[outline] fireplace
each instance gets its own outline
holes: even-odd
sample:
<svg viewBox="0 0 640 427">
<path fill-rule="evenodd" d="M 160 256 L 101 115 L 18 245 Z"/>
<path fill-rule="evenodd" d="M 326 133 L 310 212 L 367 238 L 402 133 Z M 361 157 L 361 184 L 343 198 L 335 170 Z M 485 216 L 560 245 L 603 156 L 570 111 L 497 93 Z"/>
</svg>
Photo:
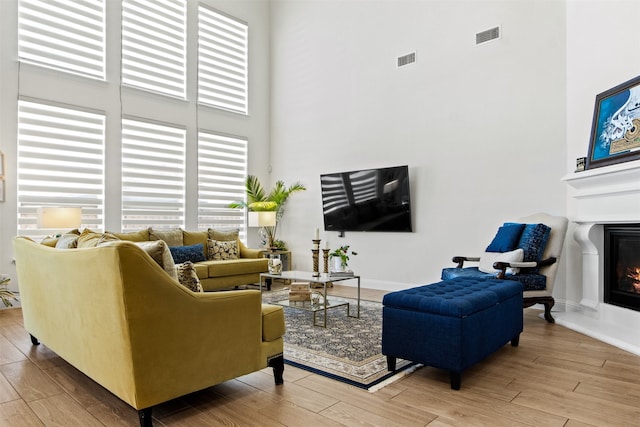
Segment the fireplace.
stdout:
<svg viewBox="0 0 640 427">
<path fill-rule="evenodd" d="M 640 311 L 640 224 L 622 224 L 620 225 L 605 225 L 604 230 L 604 302 L 610 304 Z"/>
</svg>

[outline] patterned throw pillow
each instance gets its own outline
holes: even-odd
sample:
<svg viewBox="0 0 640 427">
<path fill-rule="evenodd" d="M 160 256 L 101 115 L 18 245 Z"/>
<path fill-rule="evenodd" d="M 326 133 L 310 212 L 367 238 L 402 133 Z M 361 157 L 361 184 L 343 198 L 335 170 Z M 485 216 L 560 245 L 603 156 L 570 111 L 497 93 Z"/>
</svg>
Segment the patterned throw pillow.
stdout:
<svg viewBox="0 0 640 427">
<path fill-rule="evenodd" d="M 196 244 L 192 245 L 186 246 L 169 247 L 172 256 L 175 264 L 180 264 L 185 262 L 190 261 L 194 263 L 204 261 L 206 260 L 204 253 L 204 249 L 202 244 Z"/>
<path fill-rule="evenodd" d="M 209 239 L 207 241 L 207 260 L 223 260 L 238 259 L 238 245 L 237 240 L 221 241 Z"/>
<path fill-rule="evenodd" d="M 194 292 L 204 292 L 202 287 L 194 266 L 192 262 L 188 261 L 176 265 L 177 274 L 179 283 Z"/>
<path fill-rule="evenodd" d="M 65 234 L 60 237 L 56 243 L 55 246 L 56 249 L 70 249 L 77 248 L 77 245 L 79 236 L 78 234 L 74 234 L 68 233 L 70 234 Z"/>
<path fill-rule="evenodd" d="M 518 245 L 518 247 L 524 249 L 524 254 L 523 261 L 527 262 L 532 261 L 540 261 L 542 257 L 551 232 L 551 228 L 544 224 L 540 223 L 541 224 L 527 224 L 521 235 Z M 523 268 L 520 273 L 538 273 L 538 268 Z"/>
</svg>

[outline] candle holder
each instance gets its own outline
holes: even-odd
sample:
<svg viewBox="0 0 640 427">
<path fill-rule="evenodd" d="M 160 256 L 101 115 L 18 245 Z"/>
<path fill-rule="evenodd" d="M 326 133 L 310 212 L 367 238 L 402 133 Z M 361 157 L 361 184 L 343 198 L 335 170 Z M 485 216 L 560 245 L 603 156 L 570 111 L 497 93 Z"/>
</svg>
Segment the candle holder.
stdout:
<svg viewBox="0 0 640 427">
<path fill-rule="evenodd" d="M 321 239 L 312 239 L 313 245 L 312 253 L 313 267 L 313 271 L 312 276 L 314 277 L 318 277 L 320 276 L 319 269 L 319 257 L 320 245 Z"/>
<path fill-rule="evenodd" d="M 326 248 L 328 249 L 322 249 L 323 255 L 323 262 L 324 260 L 323 268 L 324 266 L 323 271 L 325 273 L 329 273 L 328 266 L 329 255 L 330 249 Z"/>
</svg>

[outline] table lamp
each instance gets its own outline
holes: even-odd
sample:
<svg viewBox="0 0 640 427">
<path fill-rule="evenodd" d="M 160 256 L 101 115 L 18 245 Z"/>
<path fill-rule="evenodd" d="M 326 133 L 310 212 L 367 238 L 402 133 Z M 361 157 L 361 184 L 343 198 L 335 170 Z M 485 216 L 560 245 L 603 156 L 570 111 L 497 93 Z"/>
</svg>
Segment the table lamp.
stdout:
<svg viewBox="0 0 640 427">
<path fill-rule="evenodd" d="M 38 210 L 38 228 L 45 229 L 71 229 L 80 227 L 81 221 L 82 209 L 79 207 L 43 207 Z"/>
</svg>

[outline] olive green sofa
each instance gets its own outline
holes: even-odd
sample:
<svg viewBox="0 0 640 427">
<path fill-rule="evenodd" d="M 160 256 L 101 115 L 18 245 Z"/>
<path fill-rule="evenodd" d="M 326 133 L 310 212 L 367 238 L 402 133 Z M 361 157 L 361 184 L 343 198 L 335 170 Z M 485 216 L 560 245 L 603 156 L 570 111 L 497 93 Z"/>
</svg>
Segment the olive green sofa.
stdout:
<svg viewBox="0 0 640 427">
<path fill-rule="evenodd" d="M 164 240 L 171 249 L 175 250 L 195 245 L 201 245 L 203 258 L 199 261 L 192 260 L 200 283 L 204 291 L 212 291 L 221 290 L 260 283 L 260 273 L 268 272 L 268 260 L 264 258 L 262 250 L 247 248 L 239 238 L 237 230 L 221 230 L 211 229 L 200 231 L 188 231 L 178 228 L 170 230 L 158 230 L 147 228 L 142 230 L 131 232 L 101 232 L 85 229 L 81 232 L 77 230 L 73 230 L 62 236 L 77 235 L 76 241 L 78 247 L 95 246 L 110 240 L 124 240 L 138 242 Z M 234 244 L 235 252 L 232 259 L 221 259 L 213 260 L 208 257 L 208 245 L 211 241 Z M 54 238 L 46 239 L 42 243 L 46 245 L 59 247 L 60 236 Z M 76 244 L 71 244 L 63 247 L 75 248 Z"/>
<path fill-rule="evenodd" d="M 13 242 L 24 325 L 34 344 L 41 342 L 69 363 L 131 406 L 138 410 L 141 425 L 151 425 L 151 408 L 155 405 L 270 366 L 274 368 L 276 384 L 282 383 L 284 319 L 282 307 L 262 304 L 260 290 L 234 290 L 222 292 L 193 292 L 171 277 L 148 253 L 132 242 L 118 241 L 97 247 L 66 250 L 55 249 L 23 237 L 16 237 Z"/>
</svg>

